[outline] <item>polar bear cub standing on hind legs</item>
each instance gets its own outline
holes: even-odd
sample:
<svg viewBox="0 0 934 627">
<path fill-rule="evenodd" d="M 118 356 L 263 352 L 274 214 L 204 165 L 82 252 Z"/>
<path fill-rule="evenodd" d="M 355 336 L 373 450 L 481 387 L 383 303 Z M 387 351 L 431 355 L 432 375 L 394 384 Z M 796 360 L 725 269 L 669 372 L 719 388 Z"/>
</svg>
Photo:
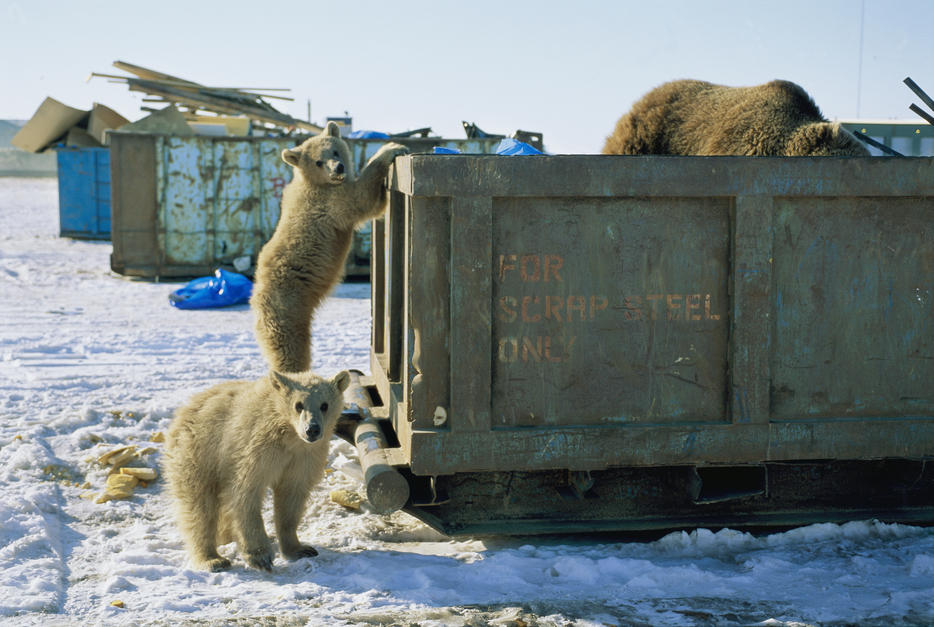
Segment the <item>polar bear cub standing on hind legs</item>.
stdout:
<svg viewBox="0 0 934 627">
<path fill-rule="evenodd" d="M 355 178 L 350 147 L 340 136 L 339 127 L 330 121 L 325 130 L 296 147 L 282 151 L 282 159 L 293 167 L 293 180 L 284 188 L 279 221 L 274 233 L 258 255 L 254 290 L 251 303 L 256 319 L 256 336 L 262 352 L 273 370 L 281 372 L 296 372 L 308 369 L 311 364 L 310 327 L 314 311 L 341 278 L 355 228 L 382 214 L 386 205 L 384 181 L 394 157 L 409 152 L 403 145 L 392 143 L 386 144 L 371 158 L 359 176 Z"/>
<path fill-rule="evenodd" d="M 262 519 L 262 507 L 267 488 L 272 487 L 276 536 L 283 556 L 291 560 L 317 555 L 315 549 L 298 541 L 297 530 L 311 488 L 320 481 L 326 464 L 329 442 L 343 407 L 343 394 L 350 382 L 350 375 L 344 370 L 329 381 L 308 372 L 285 374 L 274 372 L 256 381 L 225 382 L 193 396 L 189 403 L 178 410 L 167 435 L 165 472 L 175 505 L 177 520 L 194 566 L 215 571 L 227 569 L 231 562 L 218 553 L 217 546 L 235 540 L 245 560 L 252 567 L 271 571 L 274 556 Z"/>
</svg>

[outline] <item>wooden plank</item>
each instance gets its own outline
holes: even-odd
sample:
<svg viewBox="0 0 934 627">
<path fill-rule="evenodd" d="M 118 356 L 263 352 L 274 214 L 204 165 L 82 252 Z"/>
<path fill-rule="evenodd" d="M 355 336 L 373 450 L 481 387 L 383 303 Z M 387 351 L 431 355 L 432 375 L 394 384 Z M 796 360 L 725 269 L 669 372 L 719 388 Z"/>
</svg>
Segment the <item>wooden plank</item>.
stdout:
<svg viewBox="0 0 934 627">
<path fill-rule="evenodd" d="M 141 78 L 148 79 L 170 81 L 193 85 L 198 84 L 178 77 L 153 70 L 129 63 L 117 60 L 113 62 L 113 66 L 117 68 L 128 72 Z"/>
<path fill-rule="evenodd" d="M 412 435 L 412 471 L 419 475 L 438 475 L 458 472 L 563 469 L 580 470 L 598 470 L 610 467 L 648 467 L 689 464 L 749 464 L 771 461 L 821 459 L 830 460 L 900 458 L 917 459 L 931 456 L 930 442 L 934 440 L 934 422 L 923 419 L 851 420 L 840 419 L 836 421 L 750 425 L 742 428 L 719 424 L 700 426 L 662 425 L 583 429 L 524 429 L 496 430 L 488 432 L 440 433 L 433 431 L 415 431 Z M 763 457 L 760 443 L 770 441 L 768 455 Z M 476 456 L 477 449 L 493 451 L 494 455 Z"/>
<path fill-rule="evenodd" d="M 404 336 L 406 324 L 404 312 L 406 280 L 405 273 L 405 252 L 404 247 L 406 239 L 405 207 L 403 203 L 392 202 L 385 212 L 385 223 L 386 249 L 388 253 L 386 270 L 386 293 L 384 318 L 385 332 L 385 346 L 387 353 L 388 376 L 391 383 L 398 384 L 402 378 L 404 354 Z"/>
<path fill-rule="evenodd" d="M 114 246 L 110 264 L 114 271 L 123 274 L 133 274 L 135 269 L 144 268 L 143 276 L 158 274 L 158 267 L 151 268 L 161 260 L 156 237 L 157 213 L 156 182 L 156 159 L 155 138 L 148 135 L 114 134 L 111 139 L 111 239 Z"/>
<path fill-rule="evenodd" d="M 372 353 L 380 355 L 385 354 L 385 297 L 387 288 L 385 256 L 386 252 L 385 218 L 381 217 L 372 221 L 371 242 L 371 263 L 370 268 L 372 325 Z M 397 191 L 390 194 L 390 202 L 397 202 Z"/>
<path fill-rule="evenodd" d="M 303 121 L 281 113 L 269 106 L 262 107 L 254 101 L 244 101 L 221 98 L 206 94 L 202 90 L 196 93 L 179 88 L 162 85 L 156 82 L 139 79 L 130 79 L 128 88 L 132 91 L 141 91 L 155 96 L 159 96 L 171 101 L 222 113 L 237 115 L 244 115 L 260 121 L 281 126 L 292 126 L 315 132 L 321 132 L 321 127 Z"/>
<path fill-rule="evenodd" d="M 422 429 L 446 427 L 447 416 L 450 410 L 449 379 L 450 371 L 436 365 L 450 363 L 448 344 L 451 323 L 449 262 L 451 251 L 449 199 L 428 199 L 416 197 L 411 200 L 408 216 L 409 230 L 407 268 L 408 285 L 407 306 L 411 342 L 409 356 L 410 382 L 407 406 L 409 411 L 408 421 L 414 422 L 413 427 Z"/>
<path fill-rule="evenodd" d="M 412 180 L 411 195 L 460 197 L 465 196 L 573 198 L 578 197 L 635 197 L 658 198 L 674 195 L 682 197 L 733 197 L 739 195 L 762 195 L 788 197 L 826 196 L 850 197 L 861 196 L 934 196 L 934 158 L 923 157 L 900 160 L 863 157 L 722 157 L 565 155 L 561 156 L 532 156 L 509 159 L 498 156 L 454 155 L 412 155 L 412 171 L 418 173 Z M 677 181 L 677 185 L 660 185 L 658 181 Z"/>
<path fill-rule="evenodd" d="M 490 431 L 455 431 L 452 423 L 452 432 L 416 431 L 412 433 L 411 456 L 413 473 L 421 475 L 452 474 L 458 472 L 564 469 L 577 470 L 597 470 L 610 467 L 641 466 L 646 467 L 672 465 L 722 463 L 749 464 L 761 462 L 764 454 L 763 444 L 768 441 L 770 425 L 750 425 L 739 428 L 723 423 L 701 425 L 637 425 L 621 427 L 587 428 L 544 428 L 498 429 Z M 927 433 L 934 435 L 934 423 L 927 422 Z M 477 452 L 489 451 L 485 456 Z"/>
<path fill-rule="evenodd" d="M 451 263 L 450 360 L 451 402 L 450 429 L 458 431 L 489 431 L 491 424 L 492 349 L 490 340 L 492 289 L 492 199 L 485 197 L 460 197 L 451 200 Z"/>
<path fill-rule="evenodd" d="M 731 370 L 731 399 L 732 422 L 736 424 L 762 424 L 768 422 L 770 410 L 770 355 L 772 323 L 771 310 L 772 225 L 773 199 L 767 196 L 740 196 L 735 199 L 735 221 L 732 266 L 733 296 L 731 346 L 732 351 Z"/>
</svg>

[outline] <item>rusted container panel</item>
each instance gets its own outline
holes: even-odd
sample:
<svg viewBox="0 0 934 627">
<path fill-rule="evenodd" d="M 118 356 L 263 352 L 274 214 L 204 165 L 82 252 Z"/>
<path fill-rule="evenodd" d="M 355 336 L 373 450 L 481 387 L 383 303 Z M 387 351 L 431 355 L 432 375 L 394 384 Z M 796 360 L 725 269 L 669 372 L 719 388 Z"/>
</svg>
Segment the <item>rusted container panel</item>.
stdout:
<svg viewBox="0 0 934 627">
<path fill-rule="evenodd" d="M 485 529 L 477 512 L 453 513 L 468 504 L 507 499 L 491 519 L 522 521 L 521 529 L 558 529 L 587 518 L 587 529 L 662 526 L 669 513 L 635 506 L 678 481 L 679 521 L 699 519 L 698 504 L 756 496 L 749 509 L 726 508 L 721 515 L 749 513 L 760 521 L 838 519 L 881 500 L 828 505 L 852 463 L 893 458 L 921 463 L 917 483 L 905 483 L 902 469 L 885 478 L 911 513 L 895 520 L 929 520 L 934 514 L 934 480 L 923 472 L 934 446 L 934 159 L 614 157 L 594 156 L 512 157 L 414 155 L 397 160 L 391 176 L 391 208 L 374 229 L 372 370 L 384 417 L 399 441 L 393 456 L 413 485 L 412 511 L 442 529 Z M 592 489 L 626 506 L 562 504 L 559 522 L 542 513 L 541 502 L 522 509 L 509 490 L 520 483 L 551 486 L 546 501 L 566 489 L 581 497 Z M 785 476 L 801 482 L 814 475 L 813 492 L 793 497 L 769 492 L 789 489 Z M 646 478 L 621 487 L 615 478 L 632 475 Z M 707 468 L 725 468 L 724 479 Z"/>
<path fill-rule="evenodd" d="M 155 150 L 161 157 L 156 166 L 157 198 L 161 198 L 162 211 L 159 232 L 167 263 L 176 266 L 224 264 L 240 256 L 249 256 L 253 259 L 273 231 L 278 217 L 282 186 L 291 176 L 291 170 L 279 157 L 282 149 L 292 143 L 274 139 L 223 141 L 206 137 L 162 137 L 156 139 Z"/>
<path fill-rule="evenodd" d="M 120 274 L 150 277 L 178 277 L 210 274 L 219 266 L 230 266 L 237 257 L 249 256 L 254 264 L 258 253 L 273 232 L 279 217 L 282 189 L 291 180 L 292 170 L 280 157 L 281 151 L 301 143 L 305 137 L 273 138 L 198 136 L 174 136 L 117 132 L 113 134 L 111 170 L 113 193 L 114 251 L 111 267 Z M 438 138 L 416 138 L 402 140 L 414 150 L 430 151 L 436 144 L 468 151 L 492 151 L 496 144 L 491 140 L 446 140 Z M 346 268 L 347 276 L 368 276 L 371 239 L 368 227 L 358 232 Z M 349 140 L 358 172 L 385 140 Z"/>
<path fill-rule="evenodd" d="M 234 138 L 203 136 L 183 137 L 149 134 L 115 133 L 111 142 L 114 234 L 113 270 L 128 275 L 154 277 L 176 277 L 209 274 L 218 266 L 230 266 L 237 257 L 249 256 L 254 263 L 259 250 L 275 229 L 282 189 L 291 178 L 291 169 L 279 157 L 282 150 L 295 144 L 295 138 Z"/>
</svg>

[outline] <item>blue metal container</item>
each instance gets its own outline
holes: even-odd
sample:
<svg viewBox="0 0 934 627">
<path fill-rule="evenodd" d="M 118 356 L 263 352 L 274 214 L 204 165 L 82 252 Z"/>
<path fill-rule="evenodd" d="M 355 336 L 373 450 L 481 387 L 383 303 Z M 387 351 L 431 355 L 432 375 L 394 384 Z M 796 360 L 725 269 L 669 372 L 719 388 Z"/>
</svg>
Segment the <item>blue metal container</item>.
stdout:
<svg viewBox="0 0 934 627">
<path fill-rule="evenodd" d="M 111 236 L 111 225 L 110 148 L 82 147 L 80 148 L 61 148 L 57 150 L 60 220 L 60 235 L 66 237 L 109 240 Z"/>
</svg>

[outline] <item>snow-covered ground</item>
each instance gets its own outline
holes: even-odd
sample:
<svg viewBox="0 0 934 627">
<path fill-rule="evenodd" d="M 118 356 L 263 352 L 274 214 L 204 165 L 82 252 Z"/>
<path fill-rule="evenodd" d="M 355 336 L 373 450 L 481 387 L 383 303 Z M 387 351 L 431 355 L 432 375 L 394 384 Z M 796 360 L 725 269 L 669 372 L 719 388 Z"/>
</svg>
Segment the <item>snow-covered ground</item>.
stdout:
<svg viewBox="0 0 934 627">
<path fill-rule="evenodd" d="M 677 532 L 651 542 L 624 542 L 606 537 L 445 538 L 402 512 L 386 517 L 346 509 L 330 501 L 327 493 L 337 488 L 361 491 L 349 472 L 333 471 L 316 490 L 299 535 L 319 549 L 319 557 L 290 563 L 277 558 L 272 574 L 247 569 L 238 557 L 229 572 L 211 574 L 189 568 L 161 480 L 137 490 L 132 500 L 94 503 L 108 472 L 92 461 L 103 451 L 128 443 L 157 449 L 144 460 L 158 465 L 163 445 L 148 440 L 168 427 L 173 411 L 195 392 L 222 380 L 262 376 L 265 370 L 252 334 L 252 314 L 247 306 L 221 310 L 181 311 L 169 306 L 167 295 L 180 284 L 128 280 L 109 271 L 110 242 L 85 242 L 58 238 L 57 185 L 55 179 L 0 179 L 0 625 L 209 625 L 627 625 L 934 624 L 934 529 L 858 521 L 842 525 L 817 525 L 761 537 L 729 530 Z M 369 306 L 368 285 L 342 285 L 319 313 L 315 323 L 314 368 L 324 375 L 349 367 L 368 371 Z M 353 448 L 334 440 L 330 464 L 337 469 L 353 465 Z"/>
</svg>

